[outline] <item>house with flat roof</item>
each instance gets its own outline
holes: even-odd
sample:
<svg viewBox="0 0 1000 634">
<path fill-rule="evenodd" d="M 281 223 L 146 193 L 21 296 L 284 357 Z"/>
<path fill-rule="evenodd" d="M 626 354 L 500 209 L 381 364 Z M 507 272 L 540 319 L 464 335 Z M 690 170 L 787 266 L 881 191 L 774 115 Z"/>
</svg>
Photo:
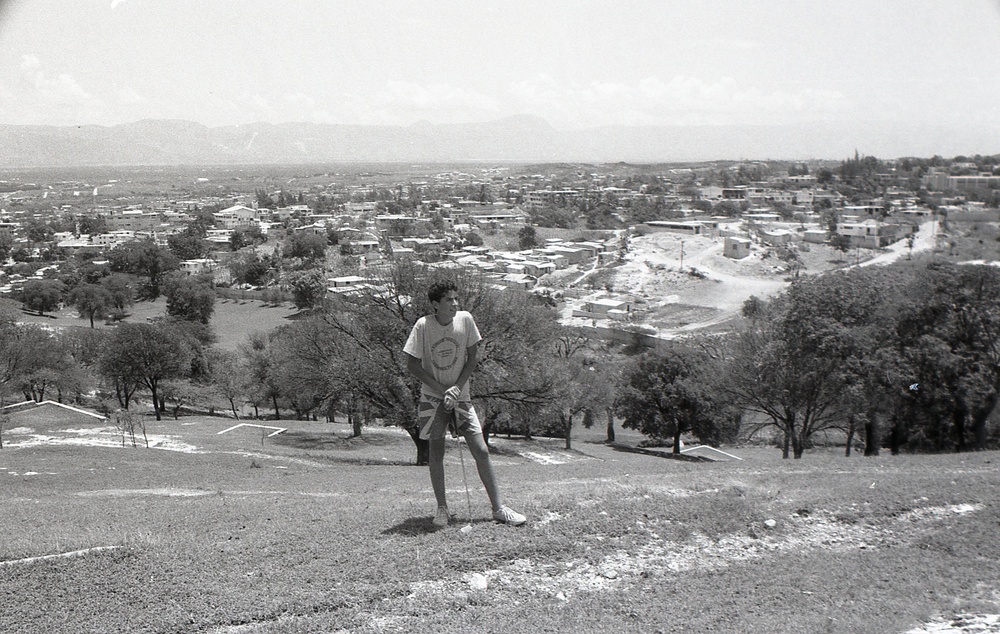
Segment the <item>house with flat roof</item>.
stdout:
<svg viewBox="0 0 1000 634">
<path fill-rule="evenodd" d="M 741 259 L 750 255 L 750 251 L 751 241 L 747 238 L 727 236 L 724 242 L 724 256 L 734 259 Z"/>
</svg>

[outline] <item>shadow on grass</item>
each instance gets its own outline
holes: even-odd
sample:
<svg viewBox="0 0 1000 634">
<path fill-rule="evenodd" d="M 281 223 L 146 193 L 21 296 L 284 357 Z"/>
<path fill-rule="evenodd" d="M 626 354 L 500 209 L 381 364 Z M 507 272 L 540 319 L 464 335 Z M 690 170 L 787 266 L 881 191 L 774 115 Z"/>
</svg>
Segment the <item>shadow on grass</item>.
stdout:
<svg viewBox="0 0 1000 634">
<path fill-rule="evenodd" d="M 387 466 L 410 467 L 418 466 L 413 460 L 394 460 L 370 458 L 323 455 L 318 456 L 307 453 L 307 457 L 312 460 L 332 464 L 362 466 Z"/>
<path fill-rule="evenodd" d="M 539 445 L 535 446 L 528 444 L 523 446 L 511 447 L 503 447 L 490 443 L 489 448 L 491 455 L 513 458 L 527 458 L 524 453 L 533 451 L 550 452 L 556 454 L 574 454 L 588 458 L 598 460 L 603 460 L 603 459 L 575 448 L 570 449 L 566 449 L 562 446 L 549 446 Z M 595 444 L 603 444 L 601 443 L 592 443 Z"/>
<path fill-rule="evenodd" d="M 338 436 L 335 432 L 322 433 L 295 431 L 287 431 L 271 439 L 274 444 L 301 449 L 314 450 L 354 450 L 372 447 L 380 447 L 398 444 L 398 439 L 390 437 L 376 435 L 348 436 Z"/>
<path fill-rule="evenodd" d="M 522 457 L 520 450 L 506 447 L 502 447 L 492 443 L 488 445 L 490 454 L 507 457 Z"/>
<path fill-rule="evenodd" d="M 474 528 L 478 525 L 492 523 L 493 519 L 478 518 L 467 521 L 457 517 L 453 518 L 449 526 L 445 528 L 438 528 L 433 525 L 433 516 L 425 516 L 408 518 L 397 524 L 385 530 L 380 534 L 389 535 L 415 536 L 448 531 L 460 532 L 463 527 L 470 526 Z"/>
<path fill-rule="evenodd" d="M 635 447 L 613 443 L 607 444 L 615 451 L 630 453 L 635 453 L 676 460 L 688 462 L 712 462 L 709 459 L 698 456 L 693 456 L 681 454 L 675 454 L 671 451 L 664 451 Z"/>
</svg>

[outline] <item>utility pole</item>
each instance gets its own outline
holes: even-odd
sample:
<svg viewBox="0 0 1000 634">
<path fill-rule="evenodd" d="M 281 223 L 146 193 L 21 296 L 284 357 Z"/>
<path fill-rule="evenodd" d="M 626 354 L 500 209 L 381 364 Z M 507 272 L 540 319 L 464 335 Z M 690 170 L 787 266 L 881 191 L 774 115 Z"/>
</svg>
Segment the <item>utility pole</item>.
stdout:
<svg viewBox="0 0 1000 634">
<path fill-rule="evenodd" d="M 684 241 L 682 239 L 680 242 L 680 269 L 683 270 L 684 245 Z"/>
</svg>

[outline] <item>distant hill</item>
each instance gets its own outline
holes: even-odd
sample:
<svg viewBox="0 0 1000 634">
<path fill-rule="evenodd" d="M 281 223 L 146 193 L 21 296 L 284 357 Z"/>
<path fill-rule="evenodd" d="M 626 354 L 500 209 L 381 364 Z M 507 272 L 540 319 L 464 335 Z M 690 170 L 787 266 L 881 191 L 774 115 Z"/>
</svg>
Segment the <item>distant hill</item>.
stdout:
<svg viewBox="0 0 1000 634">
<path fill-rule="evenodd" d="M 543 119 L 530 116 L 517 116 L 483 123 L 437 125 L 423 122 L 408 126 L 372 126 L 299 123 L 275 124 L 260 123 L 210 128 L 200 124 L 173 120 L 147 120 L 107 127 L 90 125 L 61 127 L 0 125 L 0 168 L 111 165 L 206 165 L 353 162 L 447 162 L 451 161 L 582 162 L 644 162 L 728 159 L 778 159 L 841 158 L 853 155 L 855 150 L 880 157 L 989 154 L 1000 151 L 1000 130 L 972 135 L 944 129 L 926 129 L 889 133 L 868 129 L 829 125 L 628 127 L 611 126 L 569 131 L 556 129 Z"/>
</svg>

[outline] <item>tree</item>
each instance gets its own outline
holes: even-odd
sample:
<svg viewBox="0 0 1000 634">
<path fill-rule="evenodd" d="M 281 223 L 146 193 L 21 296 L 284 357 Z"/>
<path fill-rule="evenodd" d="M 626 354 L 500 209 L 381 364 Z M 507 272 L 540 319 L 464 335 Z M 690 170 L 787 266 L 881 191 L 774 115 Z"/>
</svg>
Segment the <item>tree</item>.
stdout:
<svg viewBox="0 0 1000 634">
<path fill-rule="evenodd" d="M 134 276 L 122 273 L 113 273 L 99 281 L 100 285 L 109 293 L 110 306 L 112 310 L 112 314 L 119 319 L 124 316 L 126 309 L 134 304 L 136 280 Z"/>
<path fill-rule="evenodd" d="M 145 286 L 142 290 L 142 295 L 149 299 L 156 299 L 160 294 L 160 286 L 165 275 L 171 271 L 179 269 L 180 263 L 178 258 L 168 249 L 159 246 L 151 240 L 141 240 L 124 243 L 112 249 L 108 255 L 111 272 L 128 273 L 146 279 Z"/>
<path fill-rule="evenodd" d="M 168 315 L 191 321 L 208 324 L 214 310 L 215 296 L 215 290 L 212 281 L 211 275 L 190 276 L 177 272 L 166 277 L 164 284 L 167 301 L 166 308 Z"/>
<path fill-rule="evenodd" d="M 730 200 L 723 200 L 715 205 L 712 209 L 713 214 L 734 217 L 739 215 L 744 210 L 740 203 Z"/>
<path fill-rule="evenodd" d="M 987 422 L 1000 399 L 1000 271 L 986 265 L 956 265 L 933 263 L 916 276 L 907 290 L 897 325 L 902 356 L 913 372 L 910 384 L 918 387 L 907 391 L 908 399 L 922 414 L 917 421 L 915 444 L 924 444 L 938 450 L 948 449 L 953 445 L 958 451 L 987 448 Z"/>
<path fill-rule="evenodd" d="M 893 305 L 899 302 L 906 275 L 898 268 L 869 268 L 833 272 L 797 283 L 787 292 L 788 304 L 785 318 L 785 338 L 796 341 L 798 353 L 812 359 L 829 372 L 828 381 L 841 389 L 841 397 L 834 404 L 833 413 L 848 436 L 847 452 L 857 431 L 862 431 L 866 455 L 878 455 L 884 420 L 892 414 L 892 393 L 901 365 L 893 349 L 895 324 Z"/>
<path fill-rule="evenodd" d="M 572 450 L 572 431 L 575 417 L 582 414 L 586 428 L 592 426 L 595 412 L 604 412 L 613 400 L 612 387 L 599 370 L 598 364 L 592 359 L 567 358 L 558 360 L 553 365 L 557 373 L 553 380 L 555 387 L 551 405 L 542 410 L 554 408 L 560 422 L 566 450 Z"/>
<path fill-rule="evenodd" d="M 29 241 L 34 244 L 47 242 L 52 239 L 54 232 L 52 228 L 48 223 L 38 220 L 32 220 L 27 224 L 26 231 L 26 235 Z"/>
<path fill-rule="evenodd" d="M 519 248 L 522 250 L 530 249 L 535 247 L 537 243 L 536 232 L 534 227 L 530 225 L 524 225 L 518 232 L 518 238 Z"/>
<path fill-rule="evenodd" d="M 732 424 L 733 412 L 727 410 L 723 401 L 715 396 L 705 370 L 707 360 L 700 357 L 696 352 L 679 348 L 673 348 L 660 353 L 648 353 L 638 357 L 632 368 L 626 370 L 616 401 L 616 411 L 624 420 L 622 426 L 635 429 L 654 439 L 672 438 L 673 453 L 680 454 L 682 433 L 693 433 L 701 442 L 715 444 L 724 434 L 724 429 Z"/>
<path fill-rule="evenodd" d="M 253 225 L 248 227 L 238 227 L 232 231 L 229 241 L 231 250 L 235 252 L 247 246 L 254 246 L 265 243 L 268 239 L 263 234 L 259 225 Z"/>
<path fill-rule="evenodd" d="M 463 235 L 463 241 L 465 246 L 482 246 L 484 243 L 483 239 L 481 235 L 474 231 L 469 231 Z"/>
<path fill-rule="evenodd" d="M 728 394 L 741 406 L 764 416 L 766 422 L 756 427 L 755 431 L 771 426 L 782 434 L 782 457 L 801 458 L 813 435 L 831 426 L 841 393 L 837 360 L 812 354 L 806 341 L 797 332 L 795 323 L 788 317 L 788 296 L 779 296 L 761 308 L 755 317 L 745 320 L 732 342 L 730 353 L 725 363 L 726 378 L 723 384 Z"/>
<path fill-rule="evenodd" d="M 283 254 L 287 257 L 292 258 L 300 258 L 306 260 L 322 260 L 325 256 L 327 245 L 327 239 L 323 236 L 302 232 L 295 232 L 288 236 L 284 244 Z"/>
<path fill-rule="evenodd" d="M 235 419 L 239 419 L 236 403 L 237 399 L 245 393 L 247 382 L 238 355 L 228 351 L 219 349 L 211 349 L 207 355 L 208 367 L 208 376 L 211 383 L 229 403 Z"/>
<path fill-rule="evenodd" d="M 12 252 L 14 245 L 13 238 L 6 234 L 0 234 L 0 264 L 5 264 Z"/>
<path fill-rule="evenodd" d="M 174 331 L 161 324 L 138 324 L 122 323 L 116 328 L 100 361 L 100 373 L 113 382 L 124 409 L 128 408 L 129 398 L 140 385 L 146 387 L 150 392 L 157 421 L 161 420 L 160 396 L 158 390 L 162 381 L 183 376 L 190 370 L 191 352 Z"/>
<path fill-rule="evenodd" d="M 265 189 L 259 188 L 255 190 L 255 195 L 258 206 L 263 208 L 272 209 L 277 208 L 277 204 Z"/>
<path fill-rule="evenodd" d="M 107 223 L 105 217 L 98 215 L 85 215 L 79 218 L 79 230 L 82 235 L 98 235 L 107 232 Z"/>
<path fill-rule="evenodd" d="M 112 307 L 112 295 L 106 288 L 95 284 L 84 284 L 77 287 L 70 293 L 69 300 L 77 309 L 81 318 L 89 319 L 90 327 L 94 328 L 94 318 L 103 318 Z"/>
<path fill-rule="evenodd" d="M 834 234 L 829 238 L 830 245 L 843 253 L 847 253 L 851 248 L 851 240 L 849 236 L 840 234 Z"/>
<path fill-rule="evenodd" d="M 416 445 L 418 465 L 427 463 L 427 442 L 420 439 L 416 423 L 416 405 L 420 385 L 406 372 L 402 348 L 414 320 L 430 311 L 425 292 L 433 276 L 424 266 L 411 262 L 401 261 L 370 271 L 376 282 L 357 298 L 336 299 L 308 318 L 283 327 L 269 339 L 276 352 L 267 358 L 283 359 L 282 382 L 318 400 L 356 403 L 349 412 L 360 405 L 407 430 Z M 485 277 L 471 276 L 461 279 L 460 301 L 463 308 L 473 313 L 484 339 L 479 343 L 479 363 L 471 388 L 485 423 L 504 406 L 543 406 L 550 401 L 555 389 L 551 368 L 551 357 L 541 352 L 554 340 L 555 312 L 538 305 L 526 294 L 497 292 Z"/>
<path fill-rule="evenodd" d="M 321 271 L 314 269 L 297 272 L 290 275 L 287 284 L 291 292 L 295 306 L 301 310 L 314 308 L 322 305 L 327 292 L 327 283 Z"/>
<path fill-rule="evenodd" d="M 60 402 L 63 393 L 73 387 L 79 377 L 75 371 L 77 366 L 67 347 L 59 337 L 39 329 L 26 332 L 27 338 L 20 342 L 30 348 L 25 364 L 17 381 L 18 386 L 25 399 L 40 402 L 46 398 L 46 393 L 52 394 L 50 388 L 58 392 Z"/>
<path fill-rule="evenodd" d="M 40 315 L 57 309 L 62 299 L 66 289 L 65 285 L 59 281 L 42 279 L 44 280 L 30 280 L 25 283 L 21 293 L 22 301 L 27 309 L 35 311 Z"/>
<path fill-rule="evenodd" d="M 270 258 L 251 251 L 245 251 L 233 255 L 227 265 L 234 281 L 239 284 L 249 284 L 255 286 L 265 285 L 271 277 L 273 266 Z"/>
<path fill-rule="evenodd" d="M 200 259 L 206 257 L 211 251 L 211 244 L 205 240 L 206 231 L 203 226 L 197 223 L 192 223 L 182 231 L 167 237 L 168 249 L 180 260 Z"/>
<path fill-rule="evenodd" d="M 249 334 L 247 341 L 238 348 L 242 366 L 246 369 L 245 375 L 246 381 L 251 396 L 251 401 L 256 413 L 259 406 L 269 401 L 273 404 L 276 420 L 280 418 L 279 397 L 283 397 L 278 369 L 279 364 L 278 349 L 275 343 L 277 332 L 269 334 L 258 332 Z"/>
<path fill-rule="evenodd" d="M 21 387 L 26 377 L 44 365 L 39 360 L 38 352 L 47 349 L 47 341 L 52 336 L 38 326 L 17 323 L 13 315 L 5 312 L 0 312 L 0 402 L 11 387 Z"/>
</svg>

